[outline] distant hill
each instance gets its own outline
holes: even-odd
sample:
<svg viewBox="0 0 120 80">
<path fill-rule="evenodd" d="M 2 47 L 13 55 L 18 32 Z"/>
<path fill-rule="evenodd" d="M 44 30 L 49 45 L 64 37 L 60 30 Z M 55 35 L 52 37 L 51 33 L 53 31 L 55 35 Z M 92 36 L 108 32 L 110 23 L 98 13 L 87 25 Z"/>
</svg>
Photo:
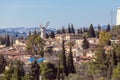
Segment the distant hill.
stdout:
<svg viewBox="0 0 120 80">
<path fill-rule="evenodd" d="M 29 28 L 21 27 L 17 27 L 15 28 L 1 28 L 0 31 L 0 35 L 3 36 L 9 34 L 11 36 L 16 36 L 17 35 L 21 37 L 22 36 L 27 37 L 29 32 L 29 31 L 34 32 L 35 29 L 37 32 L 40 32 L 40 27 L 33 27 Z M 52 28 L 48 28 L 46 29 L 48 33 L 52 31 L 56 32 L 56 29 Z"/>
</svg>

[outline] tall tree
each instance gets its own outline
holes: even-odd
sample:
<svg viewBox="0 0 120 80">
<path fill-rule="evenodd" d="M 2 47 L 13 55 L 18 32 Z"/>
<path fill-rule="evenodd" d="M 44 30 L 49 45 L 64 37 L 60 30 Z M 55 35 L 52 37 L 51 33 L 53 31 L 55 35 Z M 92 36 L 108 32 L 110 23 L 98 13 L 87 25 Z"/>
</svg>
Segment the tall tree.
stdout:
<svg viewBox="0 0 120 80">
<path fill-rule="evenodd" d="M 8 67 L 9 68 L 4 71 L 4 75 L 3 80 L 10 80 L 12 77 L 13 72 L 14 74 L 14 66 L 11 62 Z"/>
<path fill-rule="evenodd" d="M 4 69 L 5 71 L 6 61 L 3 55 L 1 53 L 0 56 L 0 74 L 3 73 Z"/>
<path fill-rule="evenodd" d="M 101 26 L 99 24 L 98 26 L 98 30 L 100 33 L 101 30 Z"/>
<path fill-rule="evenodd" d="M 95 37 L 95 33 L 92 23 L 89 28 L 89 36 L 93 38 Z"/>
<path fill-rule="evenodd" d="M 40 72 L 40 67 L 37 62 L 36 59 L 31 65 L 31 70 L 30 74 L 32 77 L 33 78 L 35 79 L 33 80 L 39 80 Z"/>
<path fill-rule="evenodd" d="M 62 25 L 62 32 L 63 34 L 66 33 L 65 29 Z"/>
<path fill-rule="evenodd" d="M 120 62 L 115 69 L 114 67 L 112 78 L 112 80 L 120 80 Z"/>
<path fill-rule="evenodd" d="M 58 61 L 58 65 L 57 74 L 56 78 L 59 80 L 60 80 L 60 61 Z"/>
<path fill-rule="evenodd" d="M 72 47 L 70 44 L 70 49 L 68 59 L 68 73 L 70 74 L 71 73 L 75 73 L 75 70 L 73 58 Z"/>
<path fill-rule="evenodd" d="M 83 32 L 86 32 L 86 30 L 84 26 L 83 28 Z"/>
<path fill-rule="evenodd" d="M 99 38 L 99 35 L 101 31 L 101 27 L 102 26 L 98 25 L 98 31 L 96 33 L 96 37 Z"/>
<path fill-rule="evenodd" d="M 60 56 L 60 65 L 62 68 L 62 75 L 64 72 L 66 76 L 68 76 L 68 72 L 67 67 L 66 60 L 65 47 L 64 43 L 65 43 L 63 39 L 62 44 L 62 52 Z"/>
<path fill-rule="evenodd" d="M 71 24 L 71 32 L 74 33 L 75 33 L 75 30 L 73 24 Z"/>
<path fill-rule="evenodd" d="M 104 45 L 108 43 L 108 42 L 111 38 L 111 37 L 110 33 L 109 33 L 105 31 L 101 31 L 99 35 L 100 44 L 103 44 Z"/>
<path fill-rule="evenodd" d="M 71 30 L 70 24 L 68 24 L 68 33 L 69 33 L 73 32 Z"/>
<path fill-rule="evenodd" d="M 30 36 L 27 41 L 27 46 L 26 47 L 27 51 L 29 54 L 33 54 L 34 56 L 34 54 L 39 55 L 44 55 L 42 54 L 44 51 L 45 41 L 38 35 L 34 35 L 34 34 Z"/>
<path fill-rule="evenodd" d="M 95 54 L 96 58 L 95 56 L 95 62 L 97 65 L 96 66 L 96 70 L 98 70 L 102 72 L 101 75 L 104 77 L 108 76 L 107 75 L 107 65 L 108 65 L 106 60 L 107 60 L 106 54 L 105 51 L 102 46 L 99 46 L 96 51 L 97 51 Z"/>
<path fill-rule="evenodd" d="M 117 64 L 117 57 L 114 50 L 111 51 L 111 57 L 112 55 L 111 60 L 111 64 L 112 66 L 116 66 Z"/>
<path fill-rule="evenodd" d="M 56 34 L 61 34 L 60 30 L 57 29 Z"/>
<path fill-rule="evenodd" d="M 54 65 L 48 62 L 44 62 L 46 63 L 42 63 L 40 66 L 40 68 L 42 79 L 43 80 L 54 80 L 56 77 L 56 70 Z"/>
<path fill-rule="evenodd" d="M 10 46 L 10 38 L 8 34 L 6 37 L 6 46 Z"/>
<path fill-rule="evenodd" d="M 14 67 L 14 73 L 13 74 L 14 80 L 22 80 L 23 79 L 25 74 L 23 66 L 23 61 L 22 63 L 19 59 L 17 62 L 16 60 L 16 63 Z"/>
<path fill-rule="evenodd" d="M 82 44 L 82 48 L 84 49 L 88 49 L 89 47 L 89 43 L 86 37 L 84 37 Z"/>
<path fill-rule="evenodd" d="M 117 57 L 117 63 L 120 63 L 120 42 L 112 44 L 113 50 L 114 50 Z"/>
<path fill-rule="evenodd" d="M 108 24 L 106 30 L 108 32 L 110 32 L 111 28 L 110 29 L 110 24 Z"/>
</svg>

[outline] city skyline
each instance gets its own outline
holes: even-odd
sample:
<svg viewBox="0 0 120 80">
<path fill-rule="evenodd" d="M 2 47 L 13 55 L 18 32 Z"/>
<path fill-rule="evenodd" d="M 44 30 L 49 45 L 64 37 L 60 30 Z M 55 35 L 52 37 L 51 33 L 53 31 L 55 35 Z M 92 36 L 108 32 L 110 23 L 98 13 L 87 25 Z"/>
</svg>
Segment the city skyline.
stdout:
<svg viewBox="0 0 120 80">
<path fill-rule="evenodd" d="M 115 25 L 116 12 L 118 8 L 120 5 L 119 0 L 103 0 L 99 1 L 93 0 L 90 1 L 86 0 L 74 0 L 76 1 L 68 0 L 62 0 L 58 1 L 54 0 L 33 0 L 35 1 L 29 0 L 0 0 L 0 11 L 1 9 L 0 16 L 0 27 L 38 27 L 40 23 L 43 23 L 44 26 L 48 20 L 50 23 L 49 27 L 58 28 L 62 26 L 63 26 L 67 27 L 68 23 L 73 24 L 74 24 L 76 28 L 79 27 L 83 27 L 83 26 L 87 27 L 91 24 L 96 25 L 100 24 L 101 25 L 111 24 L 111 11 L 115 12 L 114 13 L 113 18 L 113 22 Z"/>
</svg>

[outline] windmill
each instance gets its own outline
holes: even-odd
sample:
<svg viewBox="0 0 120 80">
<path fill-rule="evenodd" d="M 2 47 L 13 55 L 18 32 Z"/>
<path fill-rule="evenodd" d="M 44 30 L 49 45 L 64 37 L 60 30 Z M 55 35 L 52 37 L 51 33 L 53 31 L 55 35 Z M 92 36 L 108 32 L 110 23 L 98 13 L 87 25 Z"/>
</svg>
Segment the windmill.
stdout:
<svg viewBox="0 0 120 80">
<path fill-rule="evenodd" d="M 41 38 L 44 39 L 46 38 L 46 29 L 48 26 L 50 22 L 48 21 L 44 27 L 41 23 L 40 25 L 41 31 L 40 29 L 41 33 Z"/>
</svg>

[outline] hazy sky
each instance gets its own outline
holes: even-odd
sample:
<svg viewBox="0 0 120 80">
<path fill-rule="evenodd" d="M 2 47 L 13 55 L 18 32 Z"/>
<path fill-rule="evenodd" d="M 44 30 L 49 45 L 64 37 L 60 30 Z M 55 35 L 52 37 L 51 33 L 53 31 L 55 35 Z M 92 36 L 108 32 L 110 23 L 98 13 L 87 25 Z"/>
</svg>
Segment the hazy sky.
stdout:
<svg viewBox="0 0 120 80">
<path fill-rule="evenodd" d="M 72 23 L 77 27 L 81 27 L 85 26 L 86 27 L 90 25 L 91 23 L 94 25 L 98 25 L 98 24 L 102 25 L 106 24 L 111 23 L 111 10 L 115 12 L 114 14 L 114 18 L 115 18 L 117 9 L 120 5 L 120 0 L 0 0 L 0 27 L 22 27 L 20 26 L 26 27 L 30 27 L 39 26 L 40 23 L 46 24 L 47 21 L 50 21 L 50 23 L 49 27 L 54 27 L 54 28 L 63 26 L 67 26 L 69 24 L 67 23 Z M 115 21 L 114 22 L 115 24 Z"/>
</svg>

